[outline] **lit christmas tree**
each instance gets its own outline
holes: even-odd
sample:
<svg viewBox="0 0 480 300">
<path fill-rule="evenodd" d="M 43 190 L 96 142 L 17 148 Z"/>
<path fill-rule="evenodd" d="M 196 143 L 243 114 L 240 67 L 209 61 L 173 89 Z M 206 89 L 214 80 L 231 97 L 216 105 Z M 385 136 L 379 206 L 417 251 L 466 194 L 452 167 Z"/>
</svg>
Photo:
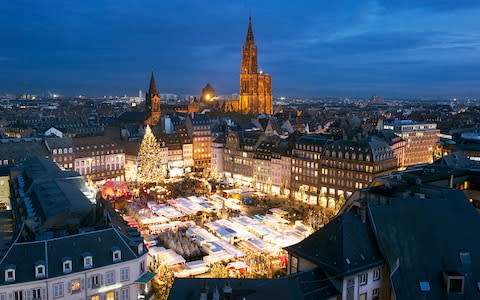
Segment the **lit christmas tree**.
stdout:
<svg viewBox="0 0 480 300">
<path fill-rule="evenodd" d="M 139 172 L 138 176 L 141 183 L 160 183 L 163 179 L 163 168 L 161 164 L 161 156 L 160 147 L 156 139 L 149 126 L 147 125 L 146 129 L 145 134 L 141 143 L 138 155 L 139 163 Z"/>
</svg>

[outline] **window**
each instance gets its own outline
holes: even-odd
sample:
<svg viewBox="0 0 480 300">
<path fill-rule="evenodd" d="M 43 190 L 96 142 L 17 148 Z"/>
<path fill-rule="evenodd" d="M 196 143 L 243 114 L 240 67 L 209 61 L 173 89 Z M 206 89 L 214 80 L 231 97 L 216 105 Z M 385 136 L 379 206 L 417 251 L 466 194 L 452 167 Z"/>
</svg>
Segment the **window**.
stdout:
<svg viewBox="0 0 480 300">
<path fill-rule="evenodd" d="M 459 254 L 461 262 L 464 265 L 471 264 L 471 259 L 470 252 L 460 252 Z"/>
<path fill-rule="evenodd" d="M 449 279 L 448 288 L 448 292 L 451 293 L 463 293 L 464 289 L 464 281 L 463 276 L 451 276 Z"/>
<path fill-rule="evenodd" d="M 363 293 L 359 295 L 359 300 L 367 300 L 367 294 L 365 293 Z"/>
<path fill-rule="evenodd" d="M 0 300 L 7 300 L 7 296 L 6 293 L 0 293 Z"/>
<path fill-rule="evenodd" d="M 14 291 L 13 294 L 13 300 L 23 300 L 23 291 L 19 290 L 21 291 Z"/>
<path fill-rule="evenodd" d="M 291 258 L 290 272 L 291 274 L 299 272 L 298 271 L 298 259 L 297 257 L 292 255 Z"/>
<path fill-rule="evenodd" d="M 144 250 L 143 247 L 143 243 L 139 243 L 137 248 L 138 250 L 138 255 L 142 255 Z"/>
<path fill-rule="evenodd" d="M 113 291 L 111 291 L 107 293 L 106 296 L 106 300 L 115 300 L 115 292 Z"/>
<path fill-rule="evenodd" d="M 129 292 L 130 292 L 128 287 L 121 290 L 121 300 L 129 300 Z"/>
<path fill-rule="evenodd" d="M 374 288 L 372 291 L 372 300 L 377 300 L 381 298 L 379 298 L 380 290 L 379 288 L 378 288 Z"/>
<path fill-rule="evenodd" d="M 346 299 L 349 300 L 354 300 L 354 297 L 355 279 L 353 278 L 347 280 L 347 292 Z"/>
<path fill-rule="evenodd" d="M 53 297 L 56 298 L 63 297 L 64 293 L 64 287 L 63 283 L 57 283 L 53 284 Z"/>
<path fill-rule="evenodd" d="M 429 281 L 420 281 L 419 284 L 421 293 L 422 292 L 429 292 L 430 290 L 430 286 Z"/>
<path fill-rule="evenodd" d="M 129 268 L 127 267 L 128 268 L 124 268 L 120 269 L 120 281 L 128 281 L 129 279 Z"/>
<path fill-rule="evenodd" d="M 377 281 L 380 280 L 381 274 L 381 270 L 380 268 L 375 270 L 374 269 L 373 276 L 373 281 Z"/>
<path fill-rule="evenodd" d="M 81 290 L 81 283 L 80 279 L 75 279 L 70 282 L 70 291 L 72 294 L 79 293 Z"/>
<path fill-rule="evenodd" d="M 64 258 L 63 261 L 63 273 L 66 274 L 71 273 L 72 271 L 72 260 L 69 258 Z"/>
<path fill-rule="evenodd" d="M 145 261 L 141 261 L 143 262 L 140 262 L 140 275 L 144 273 L 145 271 Z"/>
<path fill-rule="evenodd" d="M 114 283 L 115 281 L 114 271 L 109 271 L 105 273 L 105 280 L 107 285 L 110 285 Z"/>
<path fill-rule="evenodd" d="M 95 274 L 90 277 L 90 287 L 92 288 L 96 288 L 100 286 L 100 278 L 99 274 Z"/>
<path fill-rule="evenodd" d="M 91 300 L 100 300 L 100 296 L 99 295 L 95 295 L 93 296 L 92 296 L 88 299 Z"/>
<path fill-rule="evenodd" d="M 5 281 L 7 282 L 11 282 L 15 281 L 15 269 L 14 267 L 10 267 L 5 270 Z"/>
<path fill-rule="evenodd" d="M 45 277 L 45 265 L 43 264 L 37 264 L 35 268 L 35 277 L 37 278 L 41 278 Z"/>
<path fill-rule="evenodd" d="M 41 300 L 42 299 L 41 294 L 41 289 L 39 288 L 34 288 L 36 289 L 32 289 L 32 297 L 34 300 L 37 299 Z"/>
<path fill-rule="evenodd" d="M 362 287 L 362 285 L 366 285 L 368 281 L 368 273 L 362 273 L 364 274 L 360 274 L 359 277 L 359 283 Z"/>
<path fill-rule="evenodd" d="M 89 253 L 85 253 L 83 256 L 84 262 L 84 269 L 88 269 L 93 267 L 93 262 L 92 257 Z"/>
<path fill-rule="evenodd" d="M 121 260 L 121 250 L 120 252 L 119 248 L 115 247 L 113 249 L 112 247 L 113 258 L 113 262 L 117 262 Z"/>
</svg>

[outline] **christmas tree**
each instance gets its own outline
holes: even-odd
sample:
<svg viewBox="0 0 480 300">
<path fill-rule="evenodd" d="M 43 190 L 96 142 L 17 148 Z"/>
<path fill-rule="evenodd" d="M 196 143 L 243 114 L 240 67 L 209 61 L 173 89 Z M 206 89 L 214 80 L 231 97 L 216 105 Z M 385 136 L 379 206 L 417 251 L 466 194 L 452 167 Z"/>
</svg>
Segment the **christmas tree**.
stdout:
<svg viewBox="0 0 480 300">
<path fill-rule="evenodd" d="M 141 143 L 138 155 L 139 163 L 139 172 L 138 176 L 141 183 L 160 183 L 163 179 L 163 168 L 161 164 L 161 156 L 160 147 L 156 139 L 149 126 L 147 125 L 146 129 L 145 134 Z"/>
</svg>

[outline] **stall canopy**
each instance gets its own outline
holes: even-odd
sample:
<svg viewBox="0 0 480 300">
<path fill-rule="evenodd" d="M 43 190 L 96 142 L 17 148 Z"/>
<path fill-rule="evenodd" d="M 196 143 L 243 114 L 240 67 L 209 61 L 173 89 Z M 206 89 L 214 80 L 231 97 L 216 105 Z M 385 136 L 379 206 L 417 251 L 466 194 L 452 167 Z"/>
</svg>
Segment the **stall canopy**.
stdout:
<svg viewBox="0 0 480 300">
<path fill-rule="evenodd" d="M 156 275 L 156 273 L 152 272 L 146 272 L 135 281 L 135 283 L 146 284 L 152 280 Z"/>
</svg>

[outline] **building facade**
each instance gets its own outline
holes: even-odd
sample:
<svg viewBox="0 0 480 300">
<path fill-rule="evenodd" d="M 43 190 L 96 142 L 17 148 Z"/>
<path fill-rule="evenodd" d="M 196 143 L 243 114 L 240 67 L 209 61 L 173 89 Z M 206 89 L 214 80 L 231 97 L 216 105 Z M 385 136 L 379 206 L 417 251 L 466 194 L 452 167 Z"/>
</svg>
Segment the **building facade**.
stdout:
<svg viewBox="0 0 480 300">
<path fill-rule="evenodd" d="M 210 120 L 206 115 L 202 114 L 193 114 L 188 116 L 185 123 L 188 134 L 192 142 L 193 146 L 193 157 L 194 165 L 197 170 L 202 170 L 206 168 L 210 168 L 211 162 L 211 145 L 212 141 L 211 132 Z"/>
<path fill-rule="evenodd" d="M 224 161 L 224 171 L 225 177 L 229 183 L 252 187 L 254 186 L 254 163 L 255 149 L 261 142 L 264 137 L 260 132 L 250 132 L 242 131 L 244 132 L 230 131 L 227 134 L 223 157 Z"/>
<path fill-rule="evenodd" d="M 433 161 L 433 153 L 435 146 L 439 139 L 438 135 L 440 132 L 436 123 L 416 122 L 409 120 L 385 120 L 383 128 L 386 130 L 392 130 L 397 135 L 406 141 L 404 160 L 404 165 L 405 167 L 417 164 L 430 163 Z"/>
<path fill-rule="evenodd" d="M 273 150 L 271 160 L 272 193 L 278 195 L 290 196 L 291 188 L 291 176 L 292 164 L 291 151 L 288 149 L 282 147 L 278 147 Z"/>
<path fill-rule="evenodd" d="M 212 143 L 212 159 L 211 168 L 213 175 L 219 177 L 223 177 L 224 169 L 224 154 L 225 142 L 226 138 L 224 134 L 222 134 L 216 138 Z"/>
<path fill-rule="evenodd" d="M 397 161 L 393 151 L 387 143 L 382 140 L 372 137 L 372 138 L 359 141 L 348 141 L 342 140 L 333 142 L 326 145 L 321 158 L 321 174 L 319 182 L 319 204 L 323 207 L 335 208 L 337 206 L 341 206 L 350 195 L 356 190 L 366 188 L 372 181 L 375 177 L 391 173 L 398 168 Z"/>
<path fill-rule="evenodd" d="M 97 136 L 98 137 L 73 138 L 74 152 L 74 170 L 78 172 L 88 180 L 94 183 L 103 183 L 108 180 L 125 180 L 125 154 L 122 146 L 109 137 Z"/>
<path fill-rule="evenodd" d="M 321 155 L 328 141 L 326 138 L 316 135 L 303 135 L 298 139 L 292 152 L 291 168 L 291 184 L 292 194 L 295 199 L 301 201 L 311 204 L 318 204 Z"/>
</svg>

